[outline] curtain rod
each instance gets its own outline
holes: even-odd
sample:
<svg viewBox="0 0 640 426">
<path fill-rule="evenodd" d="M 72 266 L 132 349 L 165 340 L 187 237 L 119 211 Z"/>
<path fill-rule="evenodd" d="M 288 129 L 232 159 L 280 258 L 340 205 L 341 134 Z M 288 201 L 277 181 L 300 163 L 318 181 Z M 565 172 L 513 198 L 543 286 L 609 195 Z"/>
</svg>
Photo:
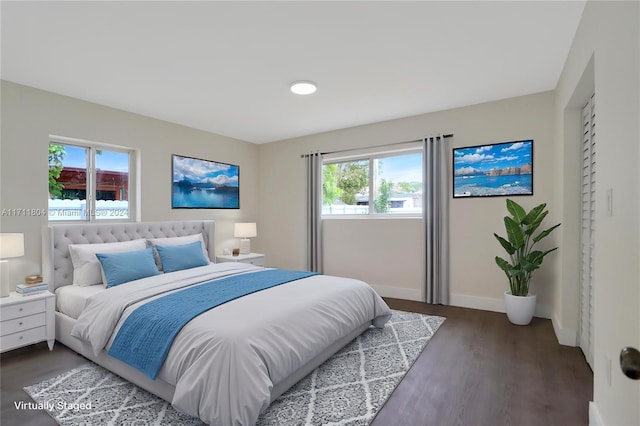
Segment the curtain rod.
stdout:
<svg viewBox="0 0 640 426">
<path fill-rule="evenodd" d="M 375 148 L 378 146 L 371 146 L 369 147 L 365 147 L 348 149 L 325 152 L 321 152 L 320 155 L 325 155 L 344 152 L 353 151 L 361 149 L 366 149 Z M 438 134 L 437 136 L 428 136 L 424 138 L 410 141 L 399 142 L 383 145 L 386 146 L 390 146 L 406 144 L 411 143 L 420 142 L 427 138 L 431 137 L 435 137 L 440 138 Z M 449 138 L 454 136 L 452 133 L 450 134 L 445 134 L 441 136 L 444 138 Z M 306 158 L 313 154 L 302 154 L 300 158 Z"/>
</svg>

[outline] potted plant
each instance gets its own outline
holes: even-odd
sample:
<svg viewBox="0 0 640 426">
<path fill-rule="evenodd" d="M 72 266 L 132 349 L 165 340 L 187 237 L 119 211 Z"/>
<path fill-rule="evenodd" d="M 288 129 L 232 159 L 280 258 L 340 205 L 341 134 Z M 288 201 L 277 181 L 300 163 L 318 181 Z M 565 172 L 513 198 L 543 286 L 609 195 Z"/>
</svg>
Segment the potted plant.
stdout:
<svg viewBox="0 0 640 426">
<path fill-rule="evenodd" d="M 561 224 L 557 224 L 533 236 L 548 213 L 545 203 L 538 205 L 528 212 L 521 206 L 513 200 L 507 199 L 506 204 L 510 216 L 504 216 L 504 222 L 507 235 L 506 239 L 494 233 L 496 238 L 509 255 L 509 261 L 497 256 L 495 260 L 497 264 L 505 273 L 509 281 L 509 291 L 505 291 L 504 295 L 507 315 L 512 324 L 523 325 L 529 324 L 535 310 L 536 296 L 529 293 L 529 285 L 533 271 L 540 267 L 546 255 L 558 248 L 556 247 L 546 251 L 534 250 L 535 245 L 547 236 Z"/>
</svg>

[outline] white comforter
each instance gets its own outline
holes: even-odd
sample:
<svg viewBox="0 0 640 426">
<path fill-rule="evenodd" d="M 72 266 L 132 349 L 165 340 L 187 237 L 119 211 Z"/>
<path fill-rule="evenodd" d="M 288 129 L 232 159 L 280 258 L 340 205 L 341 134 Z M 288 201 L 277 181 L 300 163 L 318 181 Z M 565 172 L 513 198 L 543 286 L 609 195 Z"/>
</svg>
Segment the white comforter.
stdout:
<svg viewBox="0 0 640 426">
<path fill-rule="evenodd" d="M 366 283 L 350 279 L 319 275 L 284 284 L 246 296 L 219 306 L 195 318 L 179 332 L 158 377 L 176 387 L 172 403 L 176 409 L 200 418 L 207 423 L 217 425 L 252 425 L 270 403 L 272 388 L 315 357 L 335 341 L 345 336 L 363 324 L 373 321 L 374 326 L 383 327 L 392 314 L 385 302 Z M 239 263 L 223 263 L 146 278 L 114 287 L 91 297 L 73 329 L 72 335 L 89 343 L 96 354 L 109 347 L 122 321 L 139 305 L 153 299 L 157 295 L 186 286 L 232 274 L 252 272 L 261 268 Z"/>
</svg>

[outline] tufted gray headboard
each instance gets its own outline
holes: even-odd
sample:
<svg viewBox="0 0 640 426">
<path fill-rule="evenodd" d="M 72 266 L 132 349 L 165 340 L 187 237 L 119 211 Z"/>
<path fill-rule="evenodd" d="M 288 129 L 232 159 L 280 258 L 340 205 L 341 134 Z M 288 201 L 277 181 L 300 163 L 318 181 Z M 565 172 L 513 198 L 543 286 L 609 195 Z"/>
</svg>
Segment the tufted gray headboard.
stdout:
<svg viewBox="0 0 640 426">
<path fill-rule="evenodd" d="M 145 238 L 158 238 L 183 236 L 202 233 L 211 261 L 215 263 L 215 221 L 172 221 L 170 222 L 147 222 L 98 224 L 94 223 L 80 224 L 55 224 L 44 227 L 42 244 L 43 274 L 44 282 L 49 283 L 49 289 L 52 293 L 59 287 L 72 284 L 73 270 L 68 244 L 85 244 L 119 242 Z"/>
</svg>

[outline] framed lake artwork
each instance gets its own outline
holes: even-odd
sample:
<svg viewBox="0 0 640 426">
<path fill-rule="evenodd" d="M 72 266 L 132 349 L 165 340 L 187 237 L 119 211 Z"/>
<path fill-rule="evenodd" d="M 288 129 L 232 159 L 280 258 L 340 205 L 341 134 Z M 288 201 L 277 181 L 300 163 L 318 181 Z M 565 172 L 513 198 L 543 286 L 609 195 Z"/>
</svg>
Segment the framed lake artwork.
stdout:
<svg viewBox="0 0 640 426">
<path fill-rule="evenodd" d="M 173 209 L 239 209 L 239 185 L 240 179 L 239 166 L 230 164 L 178 155 L 173 154 L 172 159 L 172 194 L 171 201 Z"/>
<path fill-rule="evenodd" d="M 453 148 L 453 198 L 533 195 L 533 140 L 517 141 L 458 148 Z"/>
</svg>

